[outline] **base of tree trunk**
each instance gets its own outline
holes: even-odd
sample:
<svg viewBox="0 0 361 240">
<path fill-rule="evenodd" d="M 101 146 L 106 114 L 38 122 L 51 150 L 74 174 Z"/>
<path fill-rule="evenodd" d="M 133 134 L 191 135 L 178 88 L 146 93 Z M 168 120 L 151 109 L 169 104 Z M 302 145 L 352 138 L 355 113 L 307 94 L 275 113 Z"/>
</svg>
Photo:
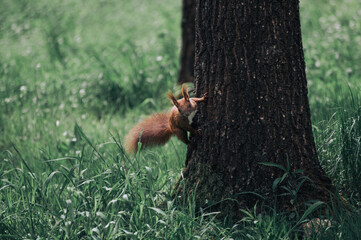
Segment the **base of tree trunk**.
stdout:
<svg viewBox="0 0 361 240">
<path fill-rule="evenodd" d="M 331 202 L 341 198 L 341 203 L 348 211 L 347 203 L 336 191 L 329 178 L 321 178 L 322 174 L 315 172 L 309 172 L 298 176 L 306 176 L 311 179 L 304 182 L 300 188 L 295 198 L 289 195 L 279 196 L 287 193 L 287 191 L 279 191 L 280 186 L 274 193 L 272 189 L 265 187 L 268 183 L 248 191 L 238 192 L 234 191 L 237 187 L 229 183 L 229 179 L 225 179 L 223 174 L 218 171 L 213 169 L 209 164 L 192 159 L 192 150 L 188 148 L 187 157 L 187 163 L 181 175 L 174 188 L 174 197 L 182 201 L 194 198 L 197 209 L 203 208 L 208 212 L 220 212 L 219 216 L 223 217 L 227 216 L 233 219 L 239 219 L 245 216 L 241 209 L 253 209 L 256 203 L 258 207 L 263 205 L 263 209 L 276 209 L 281 212 L 291 212 L 296 211 L 301 215 L 309 206 L 304 203 L 318 201 L 326 203 L 322 207 L 322 212 L 330 210 Z"/>
</svg>

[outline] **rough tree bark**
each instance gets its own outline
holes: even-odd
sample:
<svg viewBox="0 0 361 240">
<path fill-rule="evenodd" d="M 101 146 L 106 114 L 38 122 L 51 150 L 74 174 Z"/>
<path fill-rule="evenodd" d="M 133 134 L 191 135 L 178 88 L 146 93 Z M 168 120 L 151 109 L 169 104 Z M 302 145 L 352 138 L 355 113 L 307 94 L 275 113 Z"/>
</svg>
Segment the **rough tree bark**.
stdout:
<svg viewBox="0 0 361 240">
<path fill-rule="evenodd" d="M 316 199 L 328 202 L 333 188 L 331 181 L 326 175 L 318 162 L 312 130 L 307 92 L 307 85 L 301 35 L 298 0 L 277 0 L 257 1 L 235 0 L 197 0 L 196 7 L 195 82 L 197 95 L 208 92 L 208 101 L 201 105 L 195 119 L 202 132 L 202 137 L 190 136 L 197 144 L 195 148 L 188 148 L 187 163 L 183 171 L 183 181 L 178 181 L 176 189 L 181 196 L 183 191 L 195 193 L 196 203 L 203 207 L 210 202 L 222 202 L 215 208 L 232 211 L 246 207 L 252 207 L 260 198 L 253 194 L 246 194 L 246 192 L 256 192 L 272 202 L 274 195 L 272 188 L 273 181 L 284 172 L 278 168 L 261 165 L 260 162 L 270 162 L 286 166 L 289 160 L 291 171 L 301 169 L 305 172 L 299 174 L 308 176 L 313 182 L 306 180 L 296 198 L 303 201 Z M 284 209 L 294 209 L 296 203 L 290 203 L 290 197 L 278 198 L 277 203 Z M 222 201 L 230 197 L 237 201 Z"/>
<path fill-rule="evenodd" d="M 178 79 L 178 84 L 189 82 L 194 82 L 194 62 L 195 54 L 194 50 L 195 46 L 195 0 L 183 0 L 182 13 L 182 42 L 180 62 L 180 69 Z"/>
</svg>

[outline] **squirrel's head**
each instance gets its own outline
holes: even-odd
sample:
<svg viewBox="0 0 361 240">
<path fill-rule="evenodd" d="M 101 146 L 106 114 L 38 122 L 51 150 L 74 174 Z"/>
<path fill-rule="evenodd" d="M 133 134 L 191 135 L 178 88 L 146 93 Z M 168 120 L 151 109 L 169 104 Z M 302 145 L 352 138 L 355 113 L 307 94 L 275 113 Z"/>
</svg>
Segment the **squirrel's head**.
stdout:
<svg viewBox="0 0 361 240">
<path fill-rule="evenodd" d="M 187 117 L 195 111 L 197 106 L 197 103 L 190 98 L 189 97 L 188 91 L 186 86 L 184 83 L 182 86 L 182 92 L 183 98 L 178 100 L 175 97 L 172 92 L 167 93 L 167 97 L 171 100 L 175 107 L 177 107 L 178 110 L 182 116 Z"/>
</svg>

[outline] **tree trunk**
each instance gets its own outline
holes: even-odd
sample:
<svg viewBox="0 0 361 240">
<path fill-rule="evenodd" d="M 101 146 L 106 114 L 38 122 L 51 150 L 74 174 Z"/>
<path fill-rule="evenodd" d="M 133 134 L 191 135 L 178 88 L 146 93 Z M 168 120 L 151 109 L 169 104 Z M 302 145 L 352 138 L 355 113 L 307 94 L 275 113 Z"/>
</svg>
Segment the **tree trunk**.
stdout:
<svg viewBox="0 0 361 240">
<path fill-rule="evenodd" d="M 178 85 L 186 82 L 194 82 L 194 60 L 195 54 L 194 50 L 195 44 L 195 0 L 183 0 L 182 14 L 182 42 L 180 64 L 180 69 L 178 79 Z"/>
<path fill-rule="evenodd" d="M 256 194 L 262 195 L 266 200 L 272 202 L 276 196 L 288 191 L 280 189 L 281 184 L 290 189 L 296 188 L 303 178 L 299 179 L 293 177 L 307 176 L 314 182 L 308 181 L 304 182 L 296 197 L 291 195 L 277 198 L 277 203 L 284 209 L 295 209 L 297 205 L 306 200 L 320 200 L 329 202 L 333 185 L 318 162 L 312 130 L 307 92 L 307 85 L 301 35 L 298 0 L 287 1 L 197 0 L 195 24 L 196 37 L 195 48 L 195 82 L 197 95 L 208 92 L 207 102 L 201 105 L 195 119 L 202 132 L 202 137 L 191 136 L 191 140 L 198 144 L 192 149 L 188 148 L 186 165 L 183 171 L 183 181 L 179 181 L 176 186 L 178 194 L 194 192 L 198 206 L 205 206 L 210 203 L 218 203 L 216 209 L 233 211 L 245 207 L 252 208 L 260 198 Z M 261 162 L 275 163 L 286 167 L 289 161 L 291 174 L 273 190 L 272 185 L 275 179 L 283 175 L 284 171 L 276 167 L 264 166 Z M 303 169 L 302 173 L 294 173 L 298 169 Z M 224 201 L 230 197 L 237 201 Z"/>
</svg>

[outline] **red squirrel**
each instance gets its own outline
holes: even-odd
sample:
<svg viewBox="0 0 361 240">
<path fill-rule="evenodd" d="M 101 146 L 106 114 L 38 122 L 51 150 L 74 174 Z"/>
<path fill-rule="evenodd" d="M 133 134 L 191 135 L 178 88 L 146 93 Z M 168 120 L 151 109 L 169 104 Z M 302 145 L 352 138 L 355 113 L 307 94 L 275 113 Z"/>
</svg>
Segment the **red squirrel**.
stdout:
<svg viewBox="0 0 361 240">
<path fill-rule="evenodd" d="M 191 144 L 192 145 L 188 139 L 187 132 L 188 131 L 195 135 L 199 134 L 200 130 L 195 130 L 191 125 L 194 115 L 195 115 L 198 102 L 203 102 L 206 98 L 206 93 L 200 98 L 190 98 L 185 83 L 182 86 L 182 92 L 183 98 L 179 100 L 176 99 L 172 92 L 168 92 L 167 96 L 172 102 L 174 106 L 171 108 L 170 113 L 157 113 L 150 116 L 140 123 L 131 129 L 125 139 L 125 147 L 127 152 L 130 153 L 137 152 L 138 148 L 138 142 L 142 142 L 142 148 L 155 145 L 163 145 L 169 140 L 172 135 L 176 135 L 178 139 L 179 139 L 186 144 Z"/>
</svg>

